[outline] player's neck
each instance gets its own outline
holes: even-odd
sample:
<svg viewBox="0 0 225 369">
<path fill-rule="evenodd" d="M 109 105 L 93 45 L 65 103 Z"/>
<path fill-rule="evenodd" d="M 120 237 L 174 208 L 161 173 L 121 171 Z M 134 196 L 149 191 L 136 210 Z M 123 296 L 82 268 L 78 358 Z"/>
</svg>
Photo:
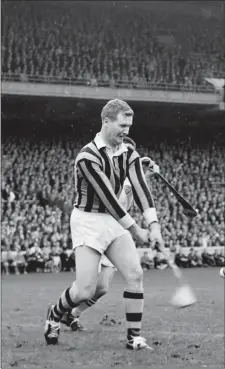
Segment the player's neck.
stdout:
<svg viewBox="0 0 225 369">
<path fill-rule="evenodd" d="M 108 141 L 107 134 L 103 131 L 105 130 L 101 130 L 100 132 L 100 136 L 108 148 L 112 149 L 113 153 L 114 152 L 118 150 L 118 145 L 115 146 L 109 139 Z"/>
</svg>

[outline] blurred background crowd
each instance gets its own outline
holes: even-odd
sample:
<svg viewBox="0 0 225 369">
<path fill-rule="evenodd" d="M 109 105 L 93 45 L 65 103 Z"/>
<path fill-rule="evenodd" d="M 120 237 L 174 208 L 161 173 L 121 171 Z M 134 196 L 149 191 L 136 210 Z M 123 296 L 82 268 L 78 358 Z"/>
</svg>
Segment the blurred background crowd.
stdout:
<svg viewBox="0 0 225 369">
<path fill-rule="evenodd" d="M 131 87 L 143 87 L 166 83 L 177 88 L 182 84 L 194 89 L 205 85 L 204 77 L 224 76 L 224 42 L 221 12 L 221 2 L 202 2 L 196 9 L 179 2 L 117 2 L 11 2 L 2 3 L 2 79 L 28 81 L 30 77 L 47 82 L 72 83 L 117 87 L 122 84 Z M 17 272 L 74 270 L 75 264 L 69 227 L 69 219 L 75 196 L 73 168 L 76 156 L 80 148 L 91 139 L 100 128 L 100 112 L 104 103 L 78 99 L 67 99 L 4 97 L 2 103 L 2 220 L 1 224 L 2 272 Z M 219 265 L 225 261 L 215 247 L 225 246 L 224 233 L 224 168 L 225 146 L 224 128 L 217 125 L 217 121 L 211 121 L 209 125 L 199 126 L 196 118 L 194 125 L 190 125 L 188 115 L 178 106 L 173 107 L 173 113 L 164 107 L 141 103 L 131 104 L 135 112 L 135 124 L 130 136 L 137 142 L 138 151 L 141 156 L 150 156 L 160 167 L 161 172 L 191 204 L 199 210 L 199 216 L 191 221 L 183 214 L 181 205 L 159 179 L 153 177 L 150 184 L 153 192 L 166 246 L 175 252 L 176 263 L 183 267 L 194 266 Z M 214 256 L 209 256 L 193 251 L 193 247 L 204 246 L 207 238 L 207 246 L 215 246 Z M 131 210 L 131 214 L 142 227 L 144 222 L 139 210 L 135 205 Z M 158 268 L 164 264 L 158 254 L 151 258 L 151 266 Z M 182 254 L 182 247 L 190 247 L 190 253 L 186 256 Z M 141 260 L 144 267 L 149 264 Z"/>
<path fill-rule="evenodd" d="M 168 83 L 173 88 L 178 88 L 181 84 L 191 89 L 195 89 L 206 84 L 204 77 L 224 77 L 224 29 L 223 22 L 224 4 L 220 1 L 182 2 L 170 1 L 133 2 L 125 1 L 83 1 L 43 2 L 36 1 L 26 2 L 3 2 L 2 9 L 2 66 L 3 78 L 17 79 L 24 81 L 31 79 L 69 83 L 87 84 L 94 87 L 100 85 L 115 87 L 120 85 L 139 88 L 147 88 Z"/>
</svg>

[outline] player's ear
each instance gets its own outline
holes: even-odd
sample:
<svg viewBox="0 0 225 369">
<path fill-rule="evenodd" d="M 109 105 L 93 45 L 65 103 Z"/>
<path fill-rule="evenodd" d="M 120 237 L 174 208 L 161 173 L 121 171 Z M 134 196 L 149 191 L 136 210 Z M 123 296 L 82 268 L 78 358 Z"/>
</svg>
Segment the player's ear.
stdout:
<svg viewBox="0 0 225 369">
<path fill-rule="evenodd" d="M 105 117 L 102 122 L 102 124 L 106 124 L 106 126 L 109 122 L 109 118 L 107 117 Z"/>
</svg>

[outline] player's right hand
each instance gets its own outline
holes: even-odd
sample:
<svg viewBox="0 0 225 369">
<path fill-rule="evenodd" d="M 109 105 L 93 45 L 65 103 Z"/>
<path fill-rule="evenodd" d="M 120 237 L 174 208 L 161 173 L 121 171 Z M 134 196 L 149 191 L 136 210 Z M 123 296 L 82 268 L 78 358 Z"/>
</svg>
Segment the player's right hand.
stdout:
<svg viewBox="0 0 225 369">
<path fill-rule="evenodd" d="M 138 242 L 140 244 L 147 244 L 149 241 L 149 231 L 146 229 L 142 229 L 141 227 L 138 235 L 137 243 Z"/>
<path fill-rule="evenodd" d="M 153 249 L 157 249 L 157 250 L 162 252 L 164 248 L 164 242 L 162 237 L 161 230 L 160 226 L 158 222 L 154 222 L 149 225 L 149 235 L 150 247 Z"/>
<path fill-rule="evenodd" d="M 134 224 L 129 230 L 131 233 L 136 242 L 140 245 L 143 245 L 148 243 L 149 241 L 149 230 L 145 229 L 143 229 L 136 224 Z"/>
</svg>

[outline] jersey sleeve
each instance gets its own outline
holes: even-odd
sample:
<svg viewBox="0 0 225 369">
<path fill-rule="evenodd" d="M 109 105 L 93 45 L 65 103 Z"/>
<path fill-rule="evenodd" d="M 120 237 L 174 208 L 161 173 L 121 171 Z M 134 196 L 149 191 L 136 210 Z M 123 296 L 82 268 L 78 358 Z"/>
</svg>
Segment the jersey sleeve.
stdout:
<svg viewBox="0 0 225 369">
<path fill-rule="evenodd" d="M 153 222 L 158 220 L 157 216 L 153 197 L 150 188 L 149 188 L 142 168 L 139 154 L 135 151 L 129 156 L 128 169 L 128 178 L 131 184 L 133 193 L 134 200 L 141 211 L 148 225 Z"/>
</svg>

